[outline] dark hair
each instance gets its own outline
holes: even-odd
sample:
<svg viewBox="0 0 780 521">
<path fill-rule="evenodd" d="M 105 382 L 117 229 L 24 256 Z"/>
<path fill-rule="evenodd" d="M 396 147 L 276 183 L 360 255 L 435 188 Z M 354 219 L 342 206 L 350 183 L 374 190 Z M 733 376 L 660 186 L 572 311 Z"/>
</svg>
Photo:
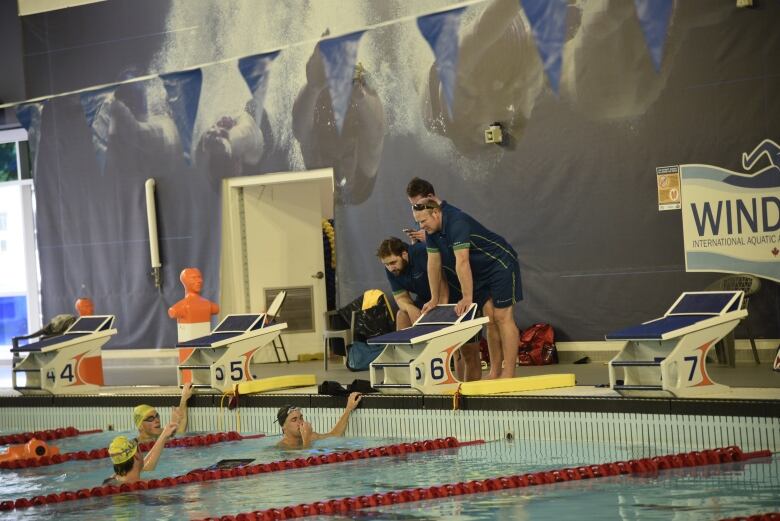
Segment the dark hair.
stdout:
<svg viewBox="0 0 780 521">
<path fill-rule="evenodd" d="M 409 182 L 407 186 L 406 191 L 408 197 L 426 196 L 430 195 L 435 197 L 435 193 L 433 185 L 429 182 L 420 178 L 416 177 Z"/>
<path fill-rule="evenodd" d="M 113 466 L 115 474 L 119 476 L 123 476 L 127 474 L 127 473 L 131 471 L 135 463 L 135 453 L 132 458 L 120 464 L 114 464 Z"/>
<path fill-rule="evenodd" d="M 403 252 L 408 252 L 409 245 L 396 237 L 391 237 L 382 241 L 376 253 L 377 257 L 381 259 L 392 255 L 401 256 Z"/>
<path fill-rule="evenodd" d="M 299 410 L 300 408 L 293 405 L 287 404 L 280 408 L 277 413 L 277 421 L 280 427 L 283 428 L 285 422 L 290 413 L 295 410 Z"/>
</svg>

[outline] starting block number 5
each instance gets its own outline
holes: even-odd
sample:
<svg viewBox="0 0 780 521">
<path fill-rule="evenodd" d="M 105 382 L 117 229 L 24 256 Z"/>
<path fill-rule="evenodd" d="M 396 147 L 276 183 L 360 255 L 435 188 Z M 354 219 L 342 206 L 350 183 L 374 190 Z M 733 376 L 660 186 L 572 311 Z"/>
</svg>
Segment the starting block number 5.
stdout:
<svg viewBox="0 0 780 521">
<path fill-rule="evenodd" d="M 244 378 L 244 372 L 241 360 L 235 360 L 230 362 L 230 372 L 229 376 L 231 381 L 242 381 Z M 225 378 L 223 367 L 217 367 L 215 370 L 215 378 L 219 381 L 223 381 Z"/>
</svg>

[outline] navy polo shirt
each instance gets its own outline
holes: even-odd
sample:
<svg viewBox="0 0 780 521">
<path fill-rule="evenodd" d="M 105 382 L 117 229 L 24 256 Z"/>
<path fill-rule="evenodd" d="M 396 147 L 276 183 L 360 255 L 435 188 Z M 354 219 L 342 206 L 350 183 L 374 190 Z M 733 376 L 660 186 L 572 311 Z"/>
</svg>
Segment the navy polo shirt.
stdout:
<svg viewBox="0 0 780 521">
<path fill-rule="evenodd" d="M 474 287 L 477 288 L 487 281 L 492 274 L 503 270 L 514 269 L 517 265 L 517 254 L 504 238 L 486 228 L 472 217 L 451 205 L 445 203 L 441 205 L 442 217 L 442 230 L 426 236 L 426 245 L 429 252 L 440 254 L 443 267 L 455 270 L 455 250 L 468 249 Z"/>
<path fill-rule="evenodd" d="M 406 291 L 413 294 L 413 301 L 417 307 L 421 307 L 431 299 L 430 288 L 427 273 L 427 257 L 426 246 L 421 241 L 410 246 L 408 252 L 409 261 L 406 267 L 399 275 L 395 275 L 389 271 L 385 269 L 386 275 L 391 287 L 393 294 L 397 294 Z"/>
</svg>

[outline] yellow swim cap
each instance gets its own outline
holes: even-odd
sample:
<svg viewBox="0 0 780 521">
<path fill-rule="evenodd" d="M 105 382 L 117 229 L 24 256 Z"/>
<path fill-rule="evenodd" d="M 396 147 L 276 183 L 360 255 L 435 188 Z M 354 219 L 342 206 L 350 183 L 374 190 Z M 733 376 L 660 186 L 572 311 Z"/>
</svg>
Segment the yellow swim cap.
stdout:
<svg viewBox="0 0 780 521">
<path fill-rule="evenodd" d="M 144 419 L 148 416 L 150 412 L 157 410 L 150 405 L 142 404 L 134 408 L 133 415 L 134 423 L 139 429 Z"/>
<path fill-rule="evenodd" d="M 114 464 L 121 464 L 127 462 L 135 456 L 138 444 L 135 440 L 131 440 L 124 436 L 117 436 L 111 443 L 108 450 L 111 459 Z"/>
</svg>

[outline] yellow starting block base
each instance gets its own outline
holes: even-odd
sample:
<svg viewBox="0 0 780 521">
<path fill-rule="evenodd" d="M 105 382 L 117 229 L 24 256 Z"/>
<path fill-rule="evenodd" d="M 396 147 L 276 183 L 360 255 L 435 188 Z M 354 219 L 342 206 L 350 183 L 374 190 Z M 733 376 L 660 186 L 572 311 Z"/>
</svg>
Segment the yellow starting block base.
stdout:
<svg viewBox="0 0 780 521">
<path fill-rule="evenodd" d="M 461 384 L 460 391 L 461 395 L 488 395 L 529 391 L 567 387 L 573 387 L 575 384 L 575 374 L 550 374 L 525 377 L 520 377 L 505 379 L 465 382 Z"/>
<path fill-rule="evenodd" d="M 307 374 L 305 375 L 289 375 L 272 377 L 244 382 L 235 385 L 234 389 L 238 394 L 243 395 L 254 394 L 292 388 L 303 387 L 307 387 L 316 385 L 316 379 L 314 374 Z"/>
</svg>

